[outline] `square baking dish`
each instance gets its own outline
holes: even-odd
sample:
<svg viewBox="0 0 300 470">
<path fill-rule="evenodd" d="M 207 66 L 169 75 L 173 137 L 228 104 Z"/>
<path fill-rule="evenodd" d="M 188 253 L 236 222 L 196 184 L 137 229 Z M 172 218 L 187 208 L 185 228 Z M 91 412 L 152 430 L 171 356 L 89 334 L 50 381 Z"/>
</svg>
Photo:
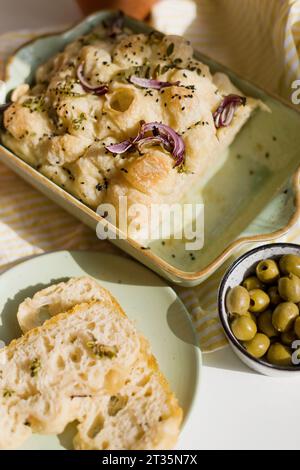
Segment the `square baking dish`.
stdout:
<svg viewBox="0 0 300 470">
<path fill-rule="evenodd" d="M 256 111 L 240 132 L 224 157 L 224 163 L 201 187 L 193 188 L 183 202 L 196 202 L 203 201 L 205 214 L 204 246 L 200 251 L 186 252 L 184 240 L 161 240 L 153 241 L 147 250 L 132 239 L 116 239 L 112 242 L 147 266 L 172 282 L 186 286 L 197 285 L 206 279 L 224 263 L 234 251 L 246 244 L 271 241 L 285 234 L 296 222 L 300 213 L 300 195 L 299 190 L 300 166 L 300 113 L 287 103 L 241 78 L 223 66 L 195 51 L 195 57 L 209 66 L 212 72 L 220 71 L 227 74 L 235 85 L 247 95 L 260 99 L 267 105 L 271 112 Z M 47 60 L 77 37 L 87 33 L 104 20 L 108 19 L 113 13 L 108 11 L 102 11 L 87 18 L 82 22 L 63 33 L 42 36 L 21 47 L 8 61 L 6 69 L 6 87 L 2 89 L 1 102 L 5 101 L 10 92 L 17 86 L 25 81 L 29 83 L 33 80 L 36 67 Z M 94 211 L 45 177 L 1 144 L 0 149 L 0 160 L 29 183 L 94 230 L 98 223 L 105 222 Z M 149 32 L 154 30 L 142 22 L 126 17 L 126 25 L 136 32 Z M 110 226 L 111 233 L 118 233 L 117 228 Z"/>
</svg>

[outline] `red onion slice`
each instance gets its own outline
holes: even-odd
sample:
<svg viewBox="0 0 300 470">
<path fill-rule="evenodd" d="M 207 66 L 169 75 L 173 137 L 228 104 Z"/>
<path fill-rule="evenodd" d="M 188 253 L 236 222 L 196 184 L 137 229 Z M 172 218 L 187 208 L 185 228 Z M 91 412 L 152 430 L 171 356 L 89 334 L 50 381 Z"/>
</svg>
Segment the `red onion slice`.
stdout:
<svg viewBox="0 0 300 470">
<path fill-rule="evenodd" d="M 99 96 L 106 94 L 108 91 L 108 85 L 104 84 L 99 86 L 100 85 L 93 86 L 85 79 L 84 74 L 84 63 L 82 63 L 78 66 L 77 71 L 77 77 L 84 90 L 90 93 L 92 93 Z"/>
<path fill-rule="evenodd" d="M 109 151 L 112 153 L 117 154 L 121 154 L 125 153 L 133 147 L 133 143 L 132 140 L 126 140 L 124 141 L 116 144 L 112 144 L 104 147 Z"/>
<path fill-rule="evenodd" d="M 144 135 L 148 132 L 153 132 L 154 137 L 159 135 L 167 140 L 172 149 L 172 154 L 175 160 L 175 167 L 181 166 L 184 162 L 185 152 L 185 145 L 183 140 L 181 136 L 169 126 L 156 122 L 151 122 L 153 123 L 143 124 L 141 128 L 141 134 Z"/>
<path fill-rule="evenodd" d="M 175 86 L 179 86 L 180 82 L 178 81 L 173 83 L 169 82 L 157 81 L 159 80 L 142 78 L 132 75 L 129 80 L 130 82 L 143 88 L 150 88 L 159 90 L 168 87 Z"/>
<path fill-rule="evenodd" d="M 149 136 L 138 140 L 136 143 L 136 146 L 140 151 L 143 146 L 148 144 L 157 145 L 162 145 L 167 151 L 172 152 L 172 148 L 170 144 L 167 139 L 161 136 Z"/>
<path fill-rule="evenodd" d="M 144 145 L 153 143 L 163 145 L 165 149 L 171 153 L 175 160 L 175 164 L 174 167 L 179 167 L 184 163 L 185 155 L 185 145 L 182 137 L 178 134 L 169 126 L 157 122 L 143 123 L 139 134 L 133 139 L 124 141 L 120 143 L 106 146 L 105 149 L 115 154 L 122 154 L 133 148 L 139 148 Z M 152 136 L 146 136 L 146 132 L 152 132 Z"/>
<path fill-rule="evenodd" d="M 234 116 L 236 109 L 241 105 L 245 106 L 246 102 L 246 97 L 238 96 L 240 95 L 230 94 L 224 98 L 217 110 L 214 112 L 213 116 L 216 128 L 218 129 L 222 127 L 226 127 L 230 125 Z"/>
</svg>

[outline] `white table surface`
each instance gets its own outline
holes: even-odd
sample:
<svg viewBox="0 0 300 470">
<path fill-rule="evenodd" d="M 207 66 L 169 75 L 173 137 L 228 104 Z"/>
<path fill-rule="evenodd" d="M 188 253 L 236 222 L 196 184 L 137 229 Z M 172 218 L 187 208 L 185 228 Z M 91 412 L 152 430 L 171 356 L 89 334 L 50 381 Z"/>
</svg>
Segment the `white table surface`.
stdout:
<svg viewBox="0 0 300 470">
<path fill-rule="evenodd" d="M 193 413 L 181 436 L 179 444 L 179 449 L 300 449 L 299 427 L 300 419 L 300 379 L 274 379 L 261 376 L 247 369 L 231 351 L 230 347 L 226 349 L 204 356 L 204 365 L 201 381 L 201 385 Z M 76 4 L 71 0 L 0 0 L 0 33 L 15 29 L 40 28 L 75 21 L 81 17 Z"/>
</svg>

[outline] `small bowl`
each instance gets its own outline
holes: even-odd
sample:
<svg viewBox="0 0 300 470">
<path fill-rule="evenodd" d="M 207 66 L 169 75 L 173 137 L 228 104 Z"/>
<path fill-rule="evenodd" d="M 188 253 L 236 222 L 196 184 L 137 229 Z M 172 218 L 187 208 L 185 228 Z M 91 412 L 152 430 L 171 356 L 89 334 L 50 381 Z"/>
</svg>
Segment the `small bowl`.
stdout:
<svg viewBox="0 0 300 470">
<path fill-rule="evenodd" d="M 255 273 L 255 268 L 259 261 L 266 259 L 277 259 L 286 254 L 295 254 L 300 255 L 300 245 L 285 243 L 277 243 L 260 246 L 246 253 L 237 259 L 226 272 L 221 282 L 219 290 L 218 299 L 219 316 L 226 335 L 233 350 L 240 359 L 250 368 L 264 375 L 275 377 L 290 377 L 293 375 L 299 377 L 300 373 L 300 366 L 277 366 L 270 364 L 264 360 L 255 358 L 248 353 L 232 333 L 229 322 L 229 317 L 226 305 L 226 297 L 229 290 L 234 287 L 242 283 L 245 278 Z"/>
</svg>

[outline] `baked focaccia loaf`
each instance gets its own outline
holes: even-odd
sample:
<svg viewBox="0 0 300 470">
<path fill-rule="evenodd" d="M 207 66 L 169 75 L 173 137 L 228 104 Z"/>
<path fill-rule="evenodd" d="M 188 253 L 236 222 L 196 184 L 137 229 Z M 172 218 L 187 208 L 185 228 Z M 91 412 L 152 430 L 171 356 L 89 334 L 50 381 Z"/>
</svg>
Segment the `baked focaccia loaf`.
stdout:
<svg viewBox="0 0 300 470">
<path fill-rule="evenodd" d="M 57 315 L 40 327 L 32 330 L 0 353 L 0 448 L 16 448 L 34 432 L 60 434 L 67 424 L 76 420 L 79 424 L 73 445 L 77 449 L 157 449 L 174 447 L 178 436 L 183 413 L 160 371 L 146 340 L 138 334 L 113 297 L 93 280 L 88 278 L 77 278 L 43 290 L 21 304 L 18 317 L 25 329 L 34 324 L 41 324 L 45 318 L 45 304 L 49 315 L 55 315 L 64 306 L 73 306 L 79 295 L 83 301 L 95 298 L 100 300 L 75 306 L 70 312 Z"/>
<path fill-rule="evenodd" d="M 209 67 L 193 58 L 193 49 L 185 39 L 175 36 L 166 36 L 157 33 L 135 34 L 126 28 L 114 27 L 110 24 L 98 27 L 91 34 L 79 38 L 37 70 L 35 83 L 31 88 L 23 86 L 14 93 L 15 102 L 6 110 L 4 118 L 5 131 L 2 135 L 3 143 L 31 165 L 95 210 L 102 203 L 109 203 L 119 209 L 120 197 L 126 197 L 128 207 L 138 203 L 148 208 L 154 203 L 158 204 L 178 202 L 195 181 L 199 182 L 209 168 L 214 165 L 225 148 L 229 146 L 258 103 L 255 99 L 243 97 L 224 74 L 211 75 Z M 126 151 L 118 152 L 110 145 L 130 140 L 135 142 Z M 152 124 L 152 128 L 141 136 L 141 123 Z M 176 153 L 175 148 L 179 141 L 181 146 L 180 159 Z M 166 134 L 158 128 L 161 123 L 169 129 Z M 128 224 L 137 218 L 134 214 L 128 216 Z M 175 145 L 169 131 L 177 134 Z"/>
</svg>

